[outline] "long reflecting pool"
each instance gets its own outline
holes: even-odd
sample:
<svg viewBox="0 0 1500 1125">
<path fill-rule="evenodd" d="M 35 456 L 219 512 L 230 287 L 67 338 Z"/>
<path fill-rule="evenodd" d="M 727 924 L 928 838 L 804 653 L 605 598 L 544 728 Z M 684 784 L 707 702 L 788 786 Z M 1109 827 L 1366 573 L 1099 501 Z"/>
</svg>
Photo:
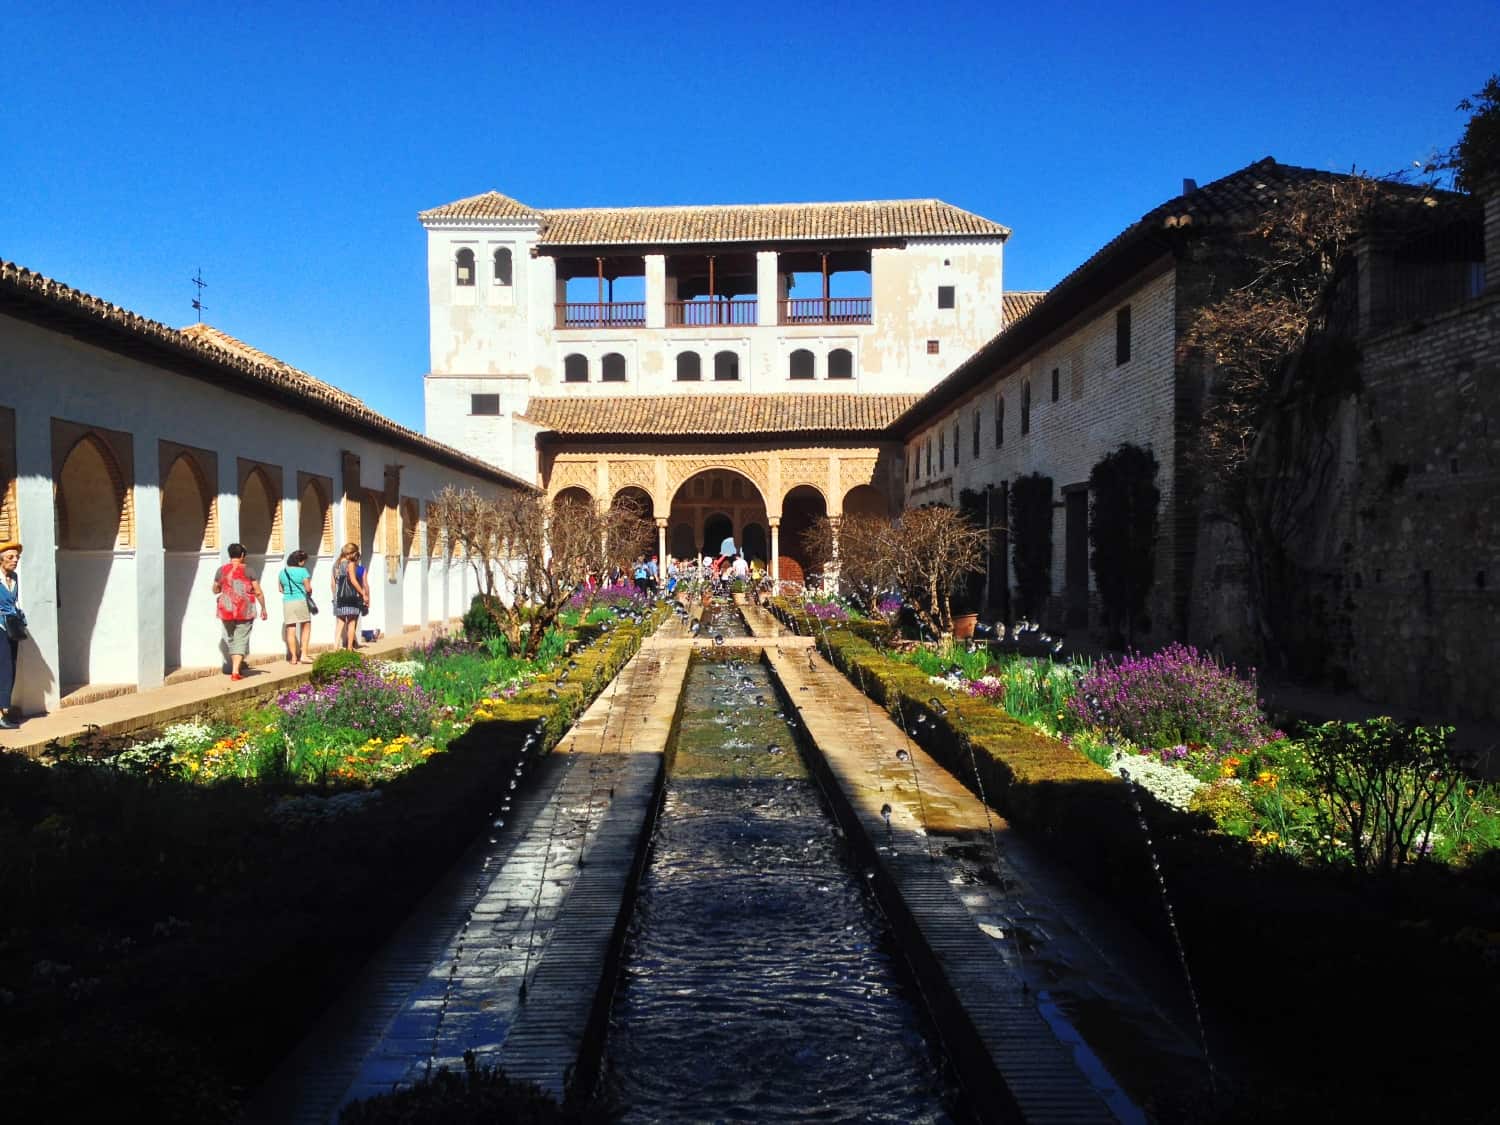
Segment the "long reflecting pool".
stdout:
<svg viewBox="0 0 1500 1125">
<path fill-rule="evenodd" d="M 688 673 L 682 715 L 664 806 L 635 908 L 606 1051 L 605 1094 L 620 1107 L 624 1121 L 840 1121 L 941 1122 L 968 1118 L 901 974 L 896 951 L 798 752 L 767 673 L 757 658 L 720 651 L 695 660 Z"/>
</svg>

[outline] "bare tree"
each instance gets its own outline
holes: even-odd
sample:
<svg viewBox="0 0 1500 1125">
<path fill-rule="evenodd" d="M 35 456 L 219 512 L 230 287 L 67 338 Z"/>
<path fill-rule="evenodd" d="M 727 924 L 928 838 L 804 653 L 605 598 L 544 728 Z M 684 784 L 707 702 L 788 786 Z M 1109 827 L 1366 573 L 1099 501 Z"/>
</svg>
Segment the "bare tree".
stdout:
<svg viewBox="0 0 1500 1125">
<path fill-rule="evenodd" d="M 529 658 L 536 654 L 545 634 L 574 593 L 585 586 L 589 574 L 603 574 L 617 564 L 626 565 L 649 543 L 652 528 L 636 506 L 623 502 L 604 512 L 591 502 L 553 501 L 538 493 L 511 491 L 490 499 L 472 490 L 447 487 L 434 499 L 430 525 L 450 557 L 459 556 L 473 569 L 484 609 L 515 652 Z"/>
<path fill-rule="evenodd" d="M 840 580 L 850 585 L 866 604 L 874 607 L 881 592 L 895 588 L 912 595 L 910 603 L 919 620 L 935 634 L 952 631 L 951 597 L 968 574 L 983 572 L 988 533 L 952 508 L 936 506 L 907 510 L 896 520 L 867 516 L 846 516 L 839 520 L 822 519 L 804 534 L 804 545 L 819 564 L 837 563 Z"/>
</svg>

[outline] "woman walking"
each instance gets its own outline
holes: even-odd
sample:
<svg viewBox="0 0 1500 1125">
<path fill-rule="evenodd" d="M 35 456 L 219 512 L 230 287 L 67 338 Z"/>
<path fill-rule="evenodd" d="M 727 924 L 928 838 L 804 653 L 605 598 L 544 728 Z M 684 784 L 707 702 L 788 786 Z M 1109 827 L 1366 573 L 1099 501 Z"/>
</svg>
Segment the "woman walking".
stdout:
<svg viewBox="0 0 1500 1125">
<path fill-rule="evenodd" d="M 296 549 L 288 555 L 286 565 L 278 578 L 283 604 L 284 638 L 288 662 L 294 664 L 309 664 L 313 662 L 309 654 L 309 642 L 311 623 L 311 575 L 306 568 L 307 552 Z"/>
<path fill-rule="evenodd" d="M 19 580 L 17 569 L 23 545 L 18 541 L 11 540 L 0 544 L 0 635 L 0 680 L 0 729 L 15 729 L 21 724 L 10 717 L 20 640 L 26 635 L 25 619 L 19 607 Z"/>
<path fill-rule="evenodd" d="M 260 620 L 266 620 L 268 615 L 264 594 L 255 576 L 246 567 L 246 549 L 241 543 L 231 543 L 227 549 L 229 561 L 218 569 L 212 588 L 216 601 L 217 614 L 222 626 L 230 659 L 230 680 L 242 680 L 244 663 L 249 652 L 250 636 L 258 604 Z"/>
<path fill-rule="evenodd" d="M 360 574 L 360 547 L 351 541 L 344 546 L 333 568 L 331 578 L 334 612 L 337 623 L 337 648 L 352 650 L 357 648 L 359 621 L 367 606 L 369 594 Z"/>
</svg>

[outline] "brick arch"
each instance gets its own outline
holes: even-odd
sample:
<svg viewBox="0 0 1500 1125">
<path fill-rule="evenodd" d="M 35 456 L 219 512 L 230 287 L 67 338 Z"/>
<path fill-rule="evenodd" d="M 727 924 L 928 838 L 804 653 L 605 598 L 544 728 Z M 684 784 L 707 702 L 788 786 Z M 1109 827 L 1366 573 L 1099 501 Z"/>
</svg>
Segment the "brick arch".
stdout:
<svg viewBox="0 0 1500 1125">
<path fill-rule="evenodd" d="M 54 486 L 55 490 L 59 547 L 63 549 L 110 549 L 127 548 L 134 545 L 134 517 L 132 489 L 127 486 L 117 458 L 107 441 L 92 431 L 85 431 L 72 445 L 62 460 Z"/>
<path fill-rule="evenodd" d="M 217 491 L 209 484 L 209 477 L 198 457 L 189 450 L 181 450 L 173 459 L 162 479 L 161 490 L 161 507 L 163 544 L 166 550 L 191 551 L 213 550 L 218 548 L 218 518 Z M 194 508 L 194 514 L 201 516 L 202 534 L 196 534 L 197 526 L 177 525 L 173 516 L 183 504 Z M 177 490 L 191 486 L 196 496 L 179 498 Z"/>
<path fill-rule="evenodd" d="M 254 465 L 244 475 L 239 490 L 241 503 L 239 540 L 251 555 L 279 554 L 283 549 L 282 506 L 280 492 L 263 466 Z M 255 534 L 253 543 L 246 527 L 246 513 L 248 507 L 252 516 L 261 514 L 254 511 L 253 503 L 258 495 L 264 496 L 266 507 L 264 514 L 266 524 L 263 537 L 260 527 L 252 525 L 251 529 Z"/>
<path fill-rule="evenodd" d="M 309 556 L 330 555 L 335 554 L 333 531 L 333 510 L 331 486 L 318 477 L 310 476 L 303 480 L 298 494 L 299 510 L 298 548 L 308 552 Z M 319 517 L 315 527 L 310 527 L 307 519 L 309 494 L 315 504 Z"/>
</svg>

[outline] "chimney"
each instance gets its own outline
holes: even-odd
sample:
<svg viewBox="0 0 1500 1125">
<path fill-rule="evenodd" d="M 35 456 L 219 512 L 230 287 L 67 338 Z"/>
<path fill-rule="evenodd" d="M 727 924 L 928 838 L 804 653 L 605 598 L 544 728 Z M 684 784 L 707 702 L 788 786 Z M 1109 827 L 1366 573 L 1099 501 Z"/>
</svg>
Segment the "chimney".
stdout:
<svg viewBox="0 0 1500 1125">
<path fill-rule="evenodd" d="M 1182 194 L 1185 195 L 1198 190 L 1198 185 L 1195 179 L 1185 177 L 1182 181 Z"/>
</svg>

